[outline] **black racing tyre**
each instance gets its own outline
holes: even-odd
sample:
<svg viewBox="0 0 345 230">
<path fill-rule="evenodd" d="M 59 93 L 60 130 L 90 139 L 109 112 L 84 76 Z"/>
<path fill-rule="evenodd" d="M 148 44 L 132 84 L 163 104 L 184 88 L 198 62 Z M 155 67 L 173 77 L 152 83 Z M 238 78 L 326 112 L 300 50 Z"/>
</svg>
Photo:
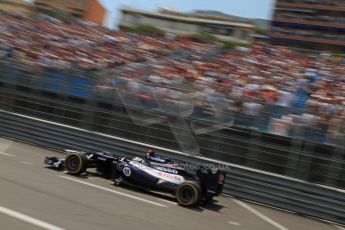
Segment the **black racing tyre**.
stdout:
<svg viewBox="0 0 345 230">
<path fill-rule="evenodd" d="M 193 181 L 185 181 L 179 185 L 176 191 L 176 197 L 179 204 L 183 206 L 192 206 L 199 203 L 201 198 L 201 189 L 198 183 L 197 183 Z"/>
<path fill-rule="evenodd" d="M 74 175 L 78 175 L 86 171 L 88 162 L 88 160 L 85 155 L 81 154 L 76 152 L 77 153 L 69 153 L 66 155 L 64 163 L 65 169 L 68 173 Z"/>
</svg>

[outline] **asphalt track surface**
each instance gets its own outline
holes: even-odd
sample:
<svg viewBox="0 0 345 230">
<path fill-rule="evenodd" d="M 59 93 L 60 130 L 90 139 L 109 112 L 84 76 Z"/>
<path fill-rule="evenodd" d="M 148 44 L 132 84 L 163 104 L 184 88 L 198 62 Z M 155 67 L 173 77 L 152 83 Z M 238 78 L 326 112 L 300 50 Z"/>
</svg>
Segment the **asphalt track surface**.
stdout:
<svg viewBox="0 0 345 230">
<path fill-rule="evenodd" d="M 174 199 L 141 191 L 115 186 L 109 181 L 92 174 L 82 177 L 74 177 L 61 172 L 45 168 L 42 162 L 45 156 L 63 156 L 62 154 L 23 143 L 0 138 L 0 230 L 38 230 L 42 229 L 55 230 L 74 230 L 147 229 L 155 230 L 162 229 L 183 229 L 208 230 L 212 229 L 221 230 L 305 230 L 309 229 L 316 230 L 345 230 L 345 228 L 283 211 L 239 200 L 229 197 L 218 197 L 216 203 L 196 208 L 185 208 L 178 205 Z"/>
</svg>

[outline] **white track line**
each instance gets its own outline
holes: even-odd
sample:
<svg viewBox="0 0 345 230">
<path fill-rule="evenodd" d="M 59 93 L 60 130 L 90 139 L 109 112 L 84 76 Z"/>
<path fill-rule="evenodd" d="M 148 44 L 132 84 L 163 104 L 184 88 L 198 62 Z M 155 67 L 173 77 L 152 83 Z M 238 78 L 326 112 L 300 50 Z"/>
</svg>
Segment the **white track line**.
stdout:
<svg viewBox="0 0 345 230">
<path fill-rule="evenodd" d="M 100 186 L 90 183 L 76 179 L 70 177 L 64 176 L 59 176 L 59 177 L 72 181 L 82 184 L 99 189 L 105 191 L 109 192 L 126 197 L 144 202 L 155 205 L 161 207 L 169 207 L 160 203 L 155 202 L 145 199 L 135 196 L 124 193 L 110 189 Z"/>
<path fill-rule="evenodd" d="M 228 224 L 236 226 L 241 226 L 241 224 L 237 222 L 233 221 L 227 221 Z"/>
<path fill-rule="evenodd" d="M 0 152 L 0 155 L 2 155 L 10 157 L 15 157 L 13 154 L 9 154 L 4 152 Z"/>
<path fill-rule="evenodd" d="M 345 230 L 345 228 L 340 226 L 335 225 L 333 226 L 340 230 Z"/>
<path fill-rule="evenodd" d="M 164 202 L 169 203 L 174 205 L 178 205 L 178 203 L 177 202 L 169 201 L 171 200 L 167 200 L 160 198 L 156 198 Z"/>
<path fill-rule="evenodd" d="M 241 201 L 235 199 L 231 199 L 240 206 L 257 216 L 259 217 L 268 223 L 280 230 L 288 230 L 288 229 L 275 221 L 265 215 L 248 205 Z"/>
<path fill-rule="evenodd" d="M 31 224 L 47 230 L 66 230 L 64 229 L 59 227 L 43 221 L 37 219 L 32 217 L 18 212 L 7 208 L 2 206 L 0 206 L 0 213 L 7 215 L 20 220 Z"/>
</svg>

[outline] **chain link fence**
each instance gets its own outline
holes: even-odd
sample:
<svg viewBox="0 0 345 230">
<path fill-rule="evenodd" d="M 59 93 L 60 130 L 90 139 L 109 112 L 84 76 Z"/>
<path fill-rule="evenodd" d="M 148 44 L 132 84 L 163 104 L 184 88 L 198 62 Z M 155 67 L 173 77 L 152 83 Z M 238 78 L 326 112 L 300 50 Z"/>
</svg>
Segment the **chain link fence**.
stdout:
<svg viewBox="0 0 345 230">
<path fill-rule="evenodd" d="M 203 99 L 191 96 L 188 89 L 183 89 L 164 87 L 158 87 L 146 81 L 146 76 L 152 72 L 150 66 L 143 64 L 110 71 L 96 72 L 82 72 L 69 70 L 62 74 L 56 74 L 56 70 L 50 69 L 40 70 L 33 74 L 18 66 L 1 63 L 0 82 L 0 109 L 9 111 L 94 131 L 131 139 L 168 148 L 181 150 L 188 153 L 237 164 L 312 182 L 340 188 L 345 188 L 345 136 L 342 132 L 332 133 L 327 133 L 325 128 L 298 123 L 294 123 L 290 129 L 286 129 L 286 123 L 278 118 L 287 113 L 292 109 L 272 104 L 264 104 L 259 114 L 249 114 L 238 110 L 234 110 L 229 101 L 223 100 L 212 103 L 203 103 Z M 300 114 L 304 111 L 293 111 Z M 140 86 L 140 90 L 134 90 Z"/>
</svg>

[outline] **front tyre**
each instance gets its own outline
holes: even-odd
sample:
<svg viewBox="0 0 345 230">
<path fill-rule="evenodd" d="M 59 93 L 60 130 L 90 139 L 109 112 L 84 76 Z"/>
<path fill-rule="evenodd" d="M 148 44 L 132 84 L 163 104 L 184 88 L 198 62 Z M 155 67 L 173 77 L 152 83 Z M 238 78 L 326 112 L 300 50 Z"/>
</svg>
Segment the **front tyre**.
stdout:
<svg viewBox="0 0 345 230">
<path fill-rule="evenodd" d="M 178 187 L 176 191 L 176 197 L 179 204 L 183 206 L 192 206 L 200 202 L 201 196 L 201 189 L 198 183 L 197 183 L 193 181 L 188 181 L 181 183 Z"/>
<path fill-rule="evenodd" d="M 65 169 L 67 172 L 68 173 L 74 175 L 79 175 L 84 172 L 86 171 L 87 167 L 88 160 L 85 155 L 76 152 L 74 153 L 69 153 L 66 155 L 64 163 Z"/>
</svg>

